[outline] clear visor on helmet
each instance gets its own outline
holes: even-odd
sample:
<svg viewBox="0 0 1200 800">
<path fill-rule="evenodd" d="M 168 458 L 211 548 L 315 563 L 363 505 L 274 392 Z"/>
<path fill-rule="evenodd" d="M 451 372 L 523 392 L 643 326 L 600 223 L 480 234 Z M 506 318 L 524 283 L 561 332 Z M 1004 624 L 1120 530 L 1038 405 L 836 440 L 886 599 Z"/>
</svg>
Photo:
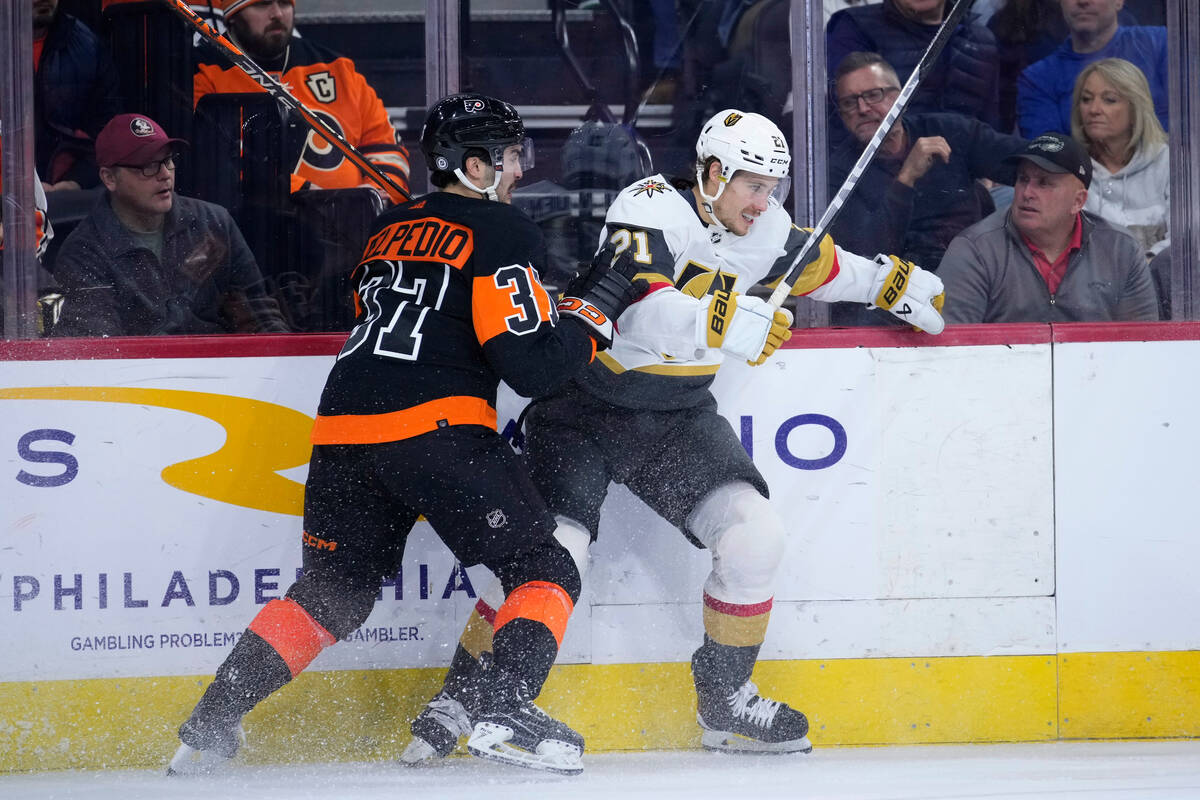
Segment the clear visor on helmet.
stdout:
<svg viewBox="0 0 1200 800">
<path fill-rule="evenodd" d="M 532 169 L 534 165 L 534 145 L 532 139 L 526 137 L 520 143 L 507 146 L 504 151 L 503 167 L 505 171 L 511 171 L 519 167 L 522 172 Z"/>
<path fill-rule="evenodd" d="M 788 196 L 790 191 L 792 180 L 790 176 L 776 177 L 762 175 L 745 171 L 737 171 L 730 182 L 739 182 L 741 190 L 748 194 L 752 200 L 766 198 L 782 205 Z"/>
</svg>

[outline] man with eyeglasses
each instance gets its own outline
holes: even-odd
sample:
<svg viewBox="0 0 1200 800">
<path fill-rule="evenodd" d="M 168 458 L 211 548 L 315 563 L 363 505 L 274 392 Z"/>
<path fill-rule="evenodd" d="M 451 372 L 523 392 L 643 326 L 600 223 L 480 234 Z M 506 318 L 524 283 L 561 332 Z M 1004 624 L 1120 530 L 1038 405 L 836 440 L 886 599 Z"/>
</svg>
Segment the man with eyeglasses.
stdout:
<svg viewBox="0 0 1200 800">
<path fill-rule="evenodd" d="M 935 271 L 947 246 L 958 232 L 989 214 L 994 204 L 979 179 L 1012 184 L 1013 168 L 1002 163 L 1005 157 L 1024 148 L 1025 140 L 1001 133 L 973 118 L 951 113 L 906 114 L 891 130 L 830 231 L 838 243 L 856 253 L 893 253 Z M 834 74 L 834 97 L 841 119 L 852 137 L 832 151 L 828 172 L 830 197 L 838 190 L 898 97 L 902 86 L 894 69 L 878 53 L 849 53 Z M 834 324 L 890 324 L 891 316 L 843 302 L 830 310 Z"/>
<path fill-rule="evenodd" d="M 832 75 L 840 63 L 852 52 L 873 52 L 881 54 L 904 81 L 912 73 L 953 4 L 947 0 L 883 0 L 850 6 L 832 14 L 826 28 L 827 74 Z M 969 10 L 949 37 L 944 51 L 911 99 L 909 108 L 916 113 L 953 112 L 963 114 L 995 126 L 999 117 L 999 70 L 995 37 L 975 10 Z M 835 122 L 830 125 L 830 141 L 840 145 L 848 135 Z"/>
<path fill-rule="evenodd" d="M 267 294 L 257 264 L 230 214 L 220 206 L 174 193 L 178 149 L 187 142 L 168 136 L 158 124 L 144 115 L 126 114 L 114 117 L 97 136 L 96 149 L 100 178 L 106 190 L 91 212 L 67 238 L 57 258 L 54 273 L 64 292 L 62 316 L 52 333 L 59 336 L 95 336 L 232 333 L 288 330 L 274 299 Z"/>
</svg>

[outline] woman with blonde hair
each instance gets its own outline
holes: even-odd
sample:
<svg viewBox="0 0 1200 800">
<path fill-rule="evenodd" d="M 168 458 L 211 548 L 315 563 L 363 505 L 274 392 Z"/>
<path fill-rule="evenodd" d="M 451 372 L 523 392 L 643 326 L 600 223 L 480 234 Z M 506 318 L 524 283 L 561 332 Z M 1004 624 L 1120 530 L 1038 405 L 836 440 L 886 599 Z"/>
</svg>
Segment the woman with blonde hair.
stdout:
<svg viewBox="0 0 1200 800">
<path fill-rule="evenodd" d="M 1084 208 L 1110 221 L 1128 228 L 1142 245 L 1149 257 L 1161 251 L 1169 240 L 1169 217 L 1170 183 L 1167 137 L 1155 114 L 1147 79 L 1138 67 L 1124 59 L 1106 58 L 1095 62 L 1082 69 L 1075 84 L 1072 106 L 1072 135 L 1088 149 L 1093 161 L 1093 179 Z"/>
</svg>

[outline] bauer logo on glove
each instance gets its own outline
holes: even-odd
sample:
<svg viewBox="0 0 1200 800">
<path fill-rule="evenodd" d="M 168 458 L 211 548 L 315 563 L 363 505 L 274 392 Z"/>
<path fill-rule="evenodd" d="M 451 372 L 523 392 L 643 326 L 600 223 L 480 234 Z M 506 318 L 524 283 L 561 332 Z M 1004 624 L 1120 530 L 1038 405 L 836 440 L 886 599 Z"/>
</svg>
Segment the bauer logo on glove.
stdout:
<svg viewBox="0 0 1200 800">
<path fill-rule="evenodd" d="M 879 255 L 874 261 L 879 267 L 872 293 L 874 300 L 873 304 L 912 324 L 916 329 L 932 334 L 939 334 L 944 330 L 945 324 L 940 312 L 944 289 L 942 282 L 936 275 L 896 256 Z"/>
</svg>

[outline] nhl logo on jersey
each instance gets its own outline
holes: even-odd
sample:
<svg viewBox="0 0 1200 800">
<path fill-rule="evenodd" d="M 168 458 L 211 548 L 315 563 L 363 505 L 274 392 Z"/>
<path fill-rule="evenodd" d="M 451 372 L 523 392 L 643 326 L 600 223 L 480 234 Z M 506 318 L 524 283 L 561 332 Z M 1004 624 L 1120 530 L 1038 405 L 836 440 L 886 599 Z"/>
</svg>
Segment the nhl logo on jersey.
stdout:
<svg viewBox="0 0 1200 800">
<path fill-rule="evenodd" d="M 724 118 L 723 123 L 726 127 L 732 127 L 743 118 L 743 114 L 736 113 L 731 113 Z"/>
<path fill-rule="evenodd" d="M 669 187 L 663 182 L 652 178 L 642 181 L 637 187 L 634 192 L 634 196 L 638 196 L 644 194 L 648 197 L 652 197 L 657 193 L 666 193 Z"/>
<path fill-rule="evenodd" d="M 322 71 L 311 75 L 306 79 L 306 84 L 316 99 L 322 103 L 330 103 L 336 101 L 336 86 L 334 77 L 329 71 Z"/>
<path fill-rule="evenodd" d="M 485 104 L 483 100 L 478 98 L 464 99 L 464 108 L 469 113 L 482 113 L 485 109 Z"/>
<path fill-rule="evenodd" d="M 506 516 L 502 510 L 497 508 L 491 511 L 486 515 L 486 519 L 490 527 L 494 529 L 502 527 L 508 522 Z"/>
</svg>

